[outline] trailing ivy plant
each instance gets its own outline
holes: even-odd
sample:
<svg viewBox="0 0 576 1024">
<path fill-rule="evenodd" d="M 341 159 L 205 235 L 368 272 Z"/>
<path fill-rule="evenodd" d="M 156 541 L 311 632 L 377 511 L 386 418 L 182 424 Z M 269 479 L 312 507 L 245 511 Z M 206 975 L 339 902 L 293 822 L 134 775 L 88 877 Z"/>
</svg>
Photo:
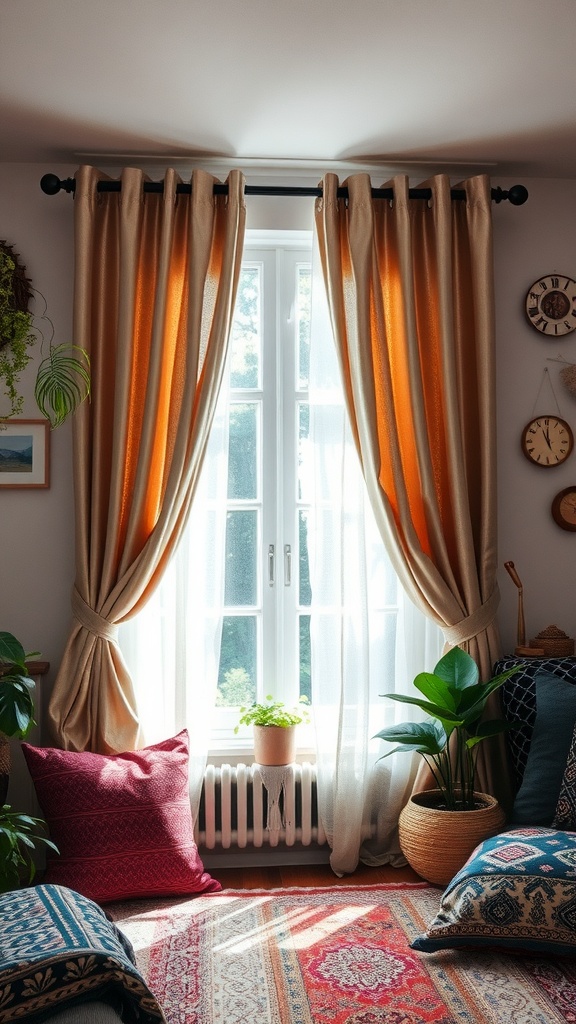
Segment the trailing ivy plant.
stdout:
<svg viewBox="0 0 576 1024">
<path fill-rule="evenodd" d="M 32 318 L 29 312 L 18 307 L 14 286 L 14 277 L 16 270 L 16 261 L 8 250 L 0 249 L 0 380 L 4 380 L 4 388 L 10 404 L 9 418 L 21 414 L 23 405 L 23 397 L 18 393 L 17 386 L 22 372 L 30 361 L 31 355 L 29 349 L 36 339 L 31 329 Z"/>
<path fill-rule="evenodd" d="M 1 418 L 9 419 L 22 413 L 23 397 L 18 390 L 20 376 L 31 358 L 30 348 L 37 339 L 45 340 L 39 324 L 35 322 L 27 307 L 34 293 L 44 301 L 44 311 L 38 319 L 48 325 L 50 332 L 48 353 L 42 360 L 38 369 L 35 385 L 35 399 L 40 411 L 50 422 L 52 429 L 62 424 L 90 394 L 90 363 L 88 353 L 81 347 L 69 344 L 53 345 L 54 327 L 46 312 L 46 303 L 43 296 L 33 288 L 25 275 L 25 269 L 9 245 L 2 241 L 0 245 L 0 378 L 10 404 L 10 412 Z"/>
</svg>

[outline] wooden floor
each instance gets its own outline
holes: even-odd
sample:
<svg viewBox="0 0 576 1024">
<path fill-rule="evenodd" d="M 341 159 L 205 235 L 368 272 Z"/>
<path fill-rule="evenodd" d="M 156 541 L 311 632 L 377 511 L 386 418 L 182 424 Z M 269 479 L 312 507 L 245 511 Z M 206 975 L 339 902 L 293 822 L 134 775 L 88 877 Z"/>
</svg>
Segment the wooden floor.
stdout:
<svg viewBox="0 0 576 1024">
<path fill-rule="evenodd" d="M 210 869 L 210 874 L 222 884 L 223 888 L 242 889 L 265 888 L 312 887 L 346 885 L 372 885 L 376 884 L 422 882 L 421 878 L 409 867 L 400 868 L 384 867 L 377 868 L 360 865 L 354 873 L 340 878 L 334 874 L 330 865 L 295 865 L 283 866 Z"/>
</svg>

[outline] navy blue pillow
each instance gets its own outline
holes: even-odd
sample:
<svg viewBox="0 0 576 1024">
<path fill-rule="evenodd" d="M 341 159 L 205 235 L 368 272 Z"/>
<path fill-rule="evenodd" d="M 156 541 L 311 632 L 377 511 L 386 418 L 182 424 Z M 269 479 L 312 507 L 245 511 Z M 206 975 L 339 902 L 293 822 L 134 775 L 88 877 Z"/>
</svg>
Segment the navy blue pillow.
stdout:
<svg viewBox="0 0 576 1024">
<path fill-rule="evenodd" d="M 498 675 L 513 668 L 518 669 L 504 684 L 499 691 L 504 717 L 519 726 L 507 734 L 507 740 L 515 772 L 515 788 L 519 788 L 525 771 L 536 714 L 535 676 L 542 671 L 559 677 L 570 685 L 576 684 L 576 657 L 554 658 L 523 658 L 508 656 L 495 663 L 493 675 Z"/>
<path fill-rule="evenodd" d="M 576 721 L 576 687 L 555 675 L 541 671 L 535 674 L 536 714 L 524 776 L 515 800 L 512 815 L 512 822 L 517 825 L 549 826 L 554 819 L 569 750 Z"/>
</svg>

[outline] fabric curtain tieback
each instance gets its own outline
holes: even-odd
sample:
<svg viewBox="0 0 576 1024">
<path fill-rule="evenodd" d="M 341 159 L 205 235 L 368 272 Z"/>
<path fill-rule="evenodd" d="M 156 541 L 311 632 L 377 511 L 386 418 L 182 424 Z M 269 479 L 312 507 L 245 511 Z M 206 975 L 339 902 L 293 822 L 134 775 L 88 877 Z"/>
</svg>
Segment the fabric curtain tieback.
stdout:
<svg viewBox="0 0 576 1024">
<path fill-rule="evenodd" d="M 470 615 L 451 626 L 447 625 L 442 626 L 446 642 L 452 646 L 460 645 L 472 639 L 487 629 L 495 617 L 500 599 L 499 589 L 496 587 L 486 602 L 477 609 Z"/>
<path fill-rule="evenodd" d="M 110 622 L 104 618 L 88 605 L 81 596 L 75 587 L 72 594 L 72 607 L 73 615 L 81 625 L 93 634 L 103 639 L 116 643 L 118 639 L 118 626 Z"/>
</svg>

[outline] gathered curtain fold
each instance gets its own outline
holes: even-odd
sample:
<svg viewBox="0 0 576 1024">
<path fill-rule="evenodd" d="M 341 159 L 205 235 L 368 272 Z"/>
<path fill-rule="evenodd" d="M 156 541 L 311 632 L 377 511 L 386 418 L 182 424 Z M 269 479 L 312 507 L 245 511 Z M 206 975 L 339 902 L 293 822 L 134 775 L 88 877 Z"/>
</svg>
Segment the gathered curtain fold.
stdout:
<svg viewBox="0 0 576 1024">
<path fill-rule="evenodd" d="M 106 753 L 136 748 L 142 740 L 132 682 L 116 641 L 118 625 L 139 612 L 155 589 L 182 535 L 195 493 L 224 370 L 240 267 L 245 223 L 244 178 L 238 170 L 228 176 L 228 195 L 213 196 L 214 177 L 202 170 L 193 171 L 191 195 L 175 194 L 179 178 L 173 170 L 166 171 L 163 194 L 143 194 L 144 172 L 129 167 L 122 172 L 120 193 L 98 193 L 97 182 L 106 176 L 91 167 L 81 167 L 76 177 L 75 212 L 75 242 L 74 341 L 89 352 L 93 393 L 79 409 L 74 420 L 76 571 L 72 601 L 73 624 L 48 707 L 50 725 L 60 747 Z"/>
<path fill-rule="evenodd" d="M 409 181 L 401 174 L 386 184 L 393 189 L 393 201 L 372 200 L 370 176 L 360 173 L 347 179 L 348 200 L 337 198 L 338 176 L 329 173 L 323 180 L 323 197 L 316 201 L 316 226 L 321 260 L 349 418 L 373 512 L 389 555 L 403 587 L 413 602 L 443 629 L 447 644 L 464 646 L 477 661 L 482 678 L 489 678 L 499 653 L 497 563 L 495 373 L 491 196 L 489 178 L 479 175 L 461 183 L 467 200 L 451 201 L 449 177 L 439 174 L 424 184 L 431 189 L 431 200 L 409 199 Z M 510 798 L 503 740 L 484 744 L 478 760 L 480 786 L 508 803 Z"/>
</svg>

